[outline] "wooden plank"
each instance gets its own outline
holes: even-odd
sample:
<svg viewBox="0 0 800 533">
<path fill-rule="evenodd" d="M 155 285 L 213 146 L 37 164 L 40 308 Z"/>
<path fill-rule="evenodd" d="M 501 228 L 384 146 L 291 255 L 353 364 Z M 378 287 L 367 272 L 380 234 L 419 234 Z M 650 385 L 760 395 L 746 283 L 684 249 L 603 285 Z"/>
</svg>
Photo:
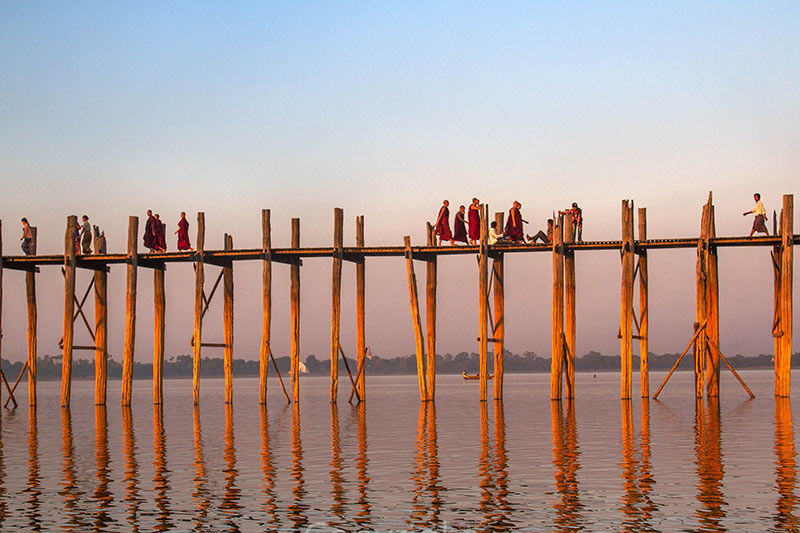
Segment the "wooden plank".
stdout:
<svg viewBox="0 0 800 533">
<path fill-rule="evenodd" d="M 493 368 L 494 377 L 493 388 L 493 396 L 495 400 L 503 400 L 504 360 L 504 255 L 501 251 L 495 255 L 492 262 L 492 270 L 494 301 L 494 311 L 493 336 L 486 342 L 493 342 L 494 363 Z M 494 217 L 498 228 L 504 227 L 504 212 L 497 212 Z M 502 409 L 502 404 L 497 402 L 496 407 Z"/>
<path fill-rule="evenodd" d="M 262 334 L 260 350 L 259 379 L 259 403 L 264 406 L 267 402 L 267 380 L 270 354 L 269 347 L 271 331 L 271 291 L 272 285 L 271 232 L 270 209 L 262 209 L 262 254 L 263 259 L 262 282 Z"/>
<path fill-rule="evenodd" d="M 633 284 L 634 258 L 633 211 L 633 200 L 622 200 L 622 243 L 621 247 L 622 265 L 622 270 L 620 318 L 620 331 L 621 339 L 620 343 L 621 365 L 621 399 L 630 399 L 632 395 L 632 344 Z"/>
<path fill-rule="evenodd" d="M 365 384 L 366 364 L 365 310 L 365 259 L 362 255 L 356 262 L 356 315 L 357 337 L 357 382 L 359 397 L 363 402 L 366 398 Z M 364 215 L 356 217 L 356 247 L 363 248 L 365 244 L 364 231 Z"/>
<path fill-rule="evenodd" d="M 566 390 L 565 397 L 569 400 L 575 398 L 575 357 L 576 335 L 576 294 L 575 255 L 574 251 L 566 246 L 563 254 L 564 274 L 564 350 L 563 354 Z M 571 243 L 576 239 L 575 228 L 570 221 L 566 221 L 564 228 L 564 242 Z"/>
<path fill-rule="evenodd" d="M 436 347 L 437 289 L 437 259 L 434 255 L 426 261 L 426 351 L 427 355 L 426 376 L 426 399 L 432 402 L 435 398 L 435 371 L 436 365 L 435 361 Z M 435 245 L 435 229 L 428 223 L 426 228 L 427 232 L 427 243 L 429 247 Z"/>
<path fill-rule="evenodd" d="M 67 218 L 64 244 L 65 248 L 64 260 L 65 278 L 65 285 L 63 333 L 62 364 L 61 393 L 61 407 L 69 407 L 71 396 L 71 383 L 74 323 L 73 315 L 74 311 L 75 289 L 76 262 L 75 238 L 77 227 L 77 217 L 72 215 Z"/>
<path fill-rule="evenodd" d="M 296 405 L 300 400 L 299 382 L 300 332 L 300 264 L 299 260 L 290 266 L 290 289 L 291 323 L 291 334 L 290 338 L 291 342 L 291 378 L 293 401 Z M 291 240 L 292 248 L 300 248 L 300 218 L 293 218 L 291 221 Z"/>
<path fill-rule="evenodd" d="M 775 352 L 775 396 L 780 397 L 790 397 L 791 360 L 793 345 L 793 303 L 792 299 L 793 287 L 793 194 L 783 195 L 783 201 L 780 224 L 781 251 L 780 256 L 780 273 L 779 312 L 781 323 L 780 327 L 782 334 L 779 340 L 780 349 Z"/>
<path fill-rule="evenodd" d="M 649 301 L 648 284 L 648 266 L 646 249 L 639 249 L 638 254 L 637 266 L 639 281 L 639 320 L 638 335 L 640 354 L 640 392 L 642 398 L 649 398 L 649 356 L 648 333 L 649 329 L 648 310 Z M 638 236 L 640 241 L 645 241 L 647 237 L 646 208 L 638 208 Z"/>
<path fill-rule="evenodd" d="M 233 400 L 233 365 L 234 321 L 234 291 L 233 268 L 232 263 L 228 264 L 230 265 L 223 268 L 224 280 L 224 290 L 223 313 L 224 341 L 225 345 L 224 352 L 225 396 L 225 404 L 232 404 Z M 233 250 L 233 240 L 231 235 L 226 234 L 224 238 L 224 245 L 226 250 Z"/>
<path fill-rule="evenodd" d="M 488 220 L 489 212 L 488 205 L 480 204 L 480 246 L 478 259 L 479 273 L 479 395 L 480 402 L 486 402 L 488 393 L 488 291 L 489 287 L 488 272 L 488 230 L 489 224 Z"/>
<path fill-rule="evenodd" d="M 138 217 L 130 216 L 128 224 L 127 259 L 126 306 L 126 322 L 124 336 L 123 361 L 122 394 L 121 402 L 122 406 L 129 406 L 131 402 L 133 358 L 134 354 L 136 313 L 138 250 Z"/>
<path fill-rule="evenodd" d="M 715 236 L 715 212 L 712 200 L 712 194 L 709 193 L 707 206 L 708 211 L 706 223 L 705 240 L 706 290 L 706 306 L 707 326 L 705 335 L 715 346 L 719 346 L 719 285 L 717 248 L 710 242 Z M 708 350 L 706 345 L 705 349 L 706 357 L 706 393 L 708 397 L 719 397 L 720 370 L 720 360 L 718 351 Z"/>
<path fill-rule="evenodd" d="M 153 401 L 154 405 L 163 405 L 163 371 L 165 339 L 165 322 L 166 306 L 165 283 L 165 269 L 154 269 L 154 334 L 153 357 Z"/>
<path fill-rule="evenodd" d="M 195 297 L 192 346 L 193 348 L 193 401 L 194 405 L 199 405 L 200 381 L 200 367 L 202 352 L 202 330 L 203 308 L 204 284 L 205 280 L 204 273 L 204 251 L 205 221 L 203 212 L 198 212 L 197 217 L 197 230 L 196 249 L 195 256 L 196 260 L 194 265 L 195 273 Z"/>
<path fill-rule="evenodd" d="M 553 279 L 552 286 L 553 292 L 552 315 L 551 364 L 551 400 L 562 400 L 562 375 L 564 351 L 563 339 L 564 335 L 564 232 L 565 221 L 563 214 L 559 214 L 554 222 L 552 247 L 553 261 Z"/>
<path fill-rule="evenodd" d="M 107 271 L 103 269 L 94 271 L 95 315 L 94 337 L 95 343 L 95 405 L 106 406 L 107 388 L 107 361 L 108 357 L 107 344 L 107 308 Z M 95 225 L 94 254 L 106 254 L 106 239 L 104 234 L 98 235 L 98 229 Z"/>
<path fill-rule="evenodd" d="M 404 241 L 406 253 L 406 262 L 412 320 L 414 329 L 415 339 L 416 359 L 419 391 L 421 403 L 427 400 L 426 384 L 424 374 L 424 370 L 425 348 L 423 343 L 421 319 L 419 309 L 417 286 L 416 277 L 414 272 L 413 259 L 410 236 L 404 236 Z"/>
<path fill-rule="evenodd" d="M 341 208 L 334 208 L 334 217 L 333 245 L 332 264 L 332 286 L 331 323 L 330 368 L 330 403 L 336 403 L 338 395 L 338 352 L 340 344 L 341 304 L 342 251 L 343 243 L 343 235 L 344 213 Z"/>
</svg>

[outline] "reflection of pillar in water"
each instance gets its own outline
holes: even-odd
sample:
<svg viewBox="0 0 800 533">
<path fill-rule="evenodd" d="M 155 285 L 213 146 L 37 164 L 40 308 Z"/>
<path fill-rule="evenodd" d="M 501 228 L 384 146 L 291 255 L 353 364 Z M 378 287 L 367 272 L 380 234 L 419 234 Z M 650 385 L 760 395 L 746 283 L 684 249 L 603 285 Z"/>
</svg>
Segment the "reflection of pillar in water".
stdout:
<svg viewBox="0 0 800 533">
<path fill-rule="evenodd" d="M 25 513 L 28 518 L 28 529 L 32 531 L 39 531 L 41 528 L 41 515 L 40 511 L 41 481 L 38 450 L 38 433 L 36 404 L 29 406 L 29 433 L 28 437 L 29 467 L 27 486 L 23 491 L 28 495 L 26 503 L 30 509 Z"/>
<path fill-rule="evenodd" d="M 508 484 L 508 458 L 505 446 L 505 429 L 503 404 L 502 400 L 496 400 L 494 405 L 495 411 L 495 475 L 496 495 L 498 516 L 497 525 L 506 528 L 511 528 L 513 525 L 509 520 L 512 509 L 507 497 L 509 493 Z"/>
<path fill-rule="evenodd" d="M 6 491 L 4 483 L 5 481 L 5 464 L 2 438 L 0 441 L 0 528 L 5 521 L 7 510 L 7 506 L 4 495 Z M 2 416 L 0 416 L 0 435 L 2 432 Z M 0 284 L 0 291 L 1 289 L 1 282 Z"/>
<path fill-rule="evenodd" d="M 371 519 L 371 508 L 368 497 L 367 491 L 367 487 L 370 480 L 368 472 L 367 441 L 365 403 L 360 401 L 356 407 L 357 412 L 358 438 L 358 454 L 356 462 L 358 486 L 358 504 L 360 508 L 355 519 L 360 529 L 370 529 Z"/>
<path fill-rule="evenodd" d="M 135 436 L 133 428 L 131 406 L 122 406 L 123 449 L 124 463 L 124 469 L 123 480 L 125 484 L 125 506 L 127 510 L 127 520 L 131 527 L 134 531 L 138 530 L 138 512 L 141 501 L 138 492 L 138 466 L 136 456 L 136 451 Z"/>
<path fill-rule="evenodd" d="M 493 494 L 494 485 L 491 464 L 488 424 L 488 407 L 487 402 L 480 402 L 480 451 L 478 463 L 478 467 L 480 494 L 479 508 L 482 518 L 479 528 L 479 530 L 490 530 L 493 520 L 493 513 L 495 508 Z"/>
<path fill-rule="evenodd" d="M 650 458 L 651 454 L 650 449 L 650 421 L 649 398 L 643 397 L 641 401 L 641 454 L 639 486 L 643 501 L 641 509 L 641 516 L 644 525 L 648 525 L 657 506 L 651 499 L 652 486 L 655 482 L 652 473 L 652 466 Z"/>
<path fill-rule="evenodd" d="M 705 406 L 702 399 L 696 399 L 696 460 L 698 475 L 698 491 L 697 498 L 701 505 L 696 514 L 703 529 L 718 530 L 721 526 L 721 522 L 725 517 L 724 505 L 727 505 L 721 490 L 724 475 L 720 442 L 721 431 L 720 422 L 719 397 L 708 397 L 708 409 L 706 415 Z"/>
<path fill-rule="evenodd" d="M 194 470 L 194 489 L 192 494 L 192 498 L 195 502 L 195 529 L 201 529 L 206 522 L 208 515 L 208 510 L 210 503 L 209 492 L 206 486 L 207 479 L 205 465 L 203 449 L 202 430 L 198 403 L 193 405 L 193 436 L 194 458 L 193 464 Z"/>
<path fill-rule="evenodd" d="M 440 466 L 438 456 L 438 446 L 436 420 L 435 406 L 435 402 L 427 402 L 425 406 L 427 417 L 427 429 L 426 433 L 427 439 L 428 479 L 428 488 L 430 493 L 431 503 L 431 514 L 429 522 L 435 530 L 441 522 L 440 513 L 441 515 L 442 499 L 440 494 L 443 489 L 440 484 L 439 471 Z"/>
<path fill-rule="evenodd" d="M 269 437 L 267 407 L 263 402 L 260 406 L 260 420 L 262 447 L 262 470 L 264 478 L 264 490 L 265 500 L 263 508 L 269 517 L 268 523 L 276 525 L 280 523 L 276 513 L 277 507 L 274 489 L 275 485 L 275 469 L 272 460 L 272 456 Z"/>
<path fill-rule="evenodd" d="M 156 517 L 157 523 L 154 528 L 159 531 L 165 531 L 170 530 L 173 526 L 169 520 L 171 511 L 169 505 L 170 502 L 167 494 L 169 487 L 169 471 L 167 467 L 166 446 L 166 437 L 163 424 L 163 413 L 161 404 L 154 405 L 153 424 L 154 475 L 153 479 L 155 495 L 154 499 L 158 510 Z"/>
<path fill-rule="evenodd" d="M 632 530 L 638 526 L 641 517 L 639 507 L 642 497 L 637 483 L 638 479 L 638 463 L 635 452 L 634 429 L 631 400 L 627 399 L 621 401 L 621 465 L 623 484 L 623 494 L 621 499 L 623 518 L 623 529 Z"/>
<path fill-rule="evenodd" d="M 554 482 L 556 493 L 561 497 L 553 506 L 556 512 L 555 522 L 558 530 L 572 530 L 582 528 L 584 522 L 581 512 L 583 505 L 580 501 L 577 474 L 580 467 L 578 460 L 580 454 L 575 423 L 574 402 L 569 399 L 566 403 L 565 415 L 562 411 L 562 401 L 551 401 L 551 423 L 553 444 Z"/>
<path fill-rule="evenodd" d="M 291 476 L 295 481 L 295 485 L 292 490 L 294 500 L 288 507 L 288 515 L 293 527 L 299 529 L 308 525 L 308 518 L 305 513 L 309 506 L 304 502 L 306 493 L 304 477 L 303 456 L 300 427 L 299 403 L 295 402 L 292 404 L 293 414 L 291 425 L 291 453 L 292 459 Z"/>
<path fill-rule="evenodd" d="M 61 411 L 62 419 L 62 442 L 63 464 L 62 470 L 63 476 L 62 490 L 60 493 L 64 499 L 64 506 L 65 512 L 68 516 L 68 525 L 78 527 L 88 526 L 81 521 L 80 513 L 76 510 L 78 502 L 82 494 L 78 487 L 74 462 L 73 438 L 72 434 L 71 413 L 69 407 L 62 407 Z"/>
<path fill-rule="evenodd" d="M 345 524 L 344 520 L 345 504 L 342 470 L 341 451 L 339 437 L 339 424 L 338 409 L 336 403 L 330 403 L 331 421 L 331 456 L 329 476 L 330 476 L 332 502 L 330 507 L 331 515 L 337 519 L 328 520 L 328 526 L 332 528 L 344 528 Z"/>
<path fill-rule="evenodd" d="M 238 474 L 236 463 L 236 455 L 234 433 L 233 406 L 232 403 L 225 403 L 225 410 L 224 460 L 225 464 L 224 475 L 224 492 L 220 508 L 224 515 L 228 517 L 228 523 L 231 528 L 238 529 L 235 519 L 239 517 L 238 509 L 240 509 L 239 498 L 240 489 L 236 485 L 236 481 Z"/>
<path fill-rule="evenodd" d="M 113 499 L 108 487 L 110 482 L 109 467 L 108 430 L 106 409 L 105 405 L 95 405 L 96 454 L 97 473 L 96 471 L 97 484 L 94 495 L 96 510 L 93 523 L 94 527 L 101 531 L 111 520 L 109 516 L 108 509 Z"/>
<path fill-rule="evenodd" d="M 442 504 L 441 492 L 445 489 L 440 485 L 437 434 L 435 415 L 435 404 L 431 402 L 420 403 L 416 448 L 416 457 L 415 468 L 410 478 L 414 487 L 411 505 L 412 510 L 407 523 L 417 528 L 435 528 L 442 522 L 440 517 Z"/>
<path fill-rule="evenodd" d="M 800 526 L 800 521 L 794 512 L 798 501 L 795 492 L 797 468 L 790 398 L 786 397 L 776 397 L 775 420 L 776 483 L 778 494 L 778 499 L 776 504 L 775 529 L 797 531 Z"/>
<path fill-rule="evenodd" d="M 416 446 L 416 456 L 415 466 L 410 478 L 413 486 L 413 494 L 411 504 L 412 511 L 408 520 L 408 524 L 421 529 L 426 527 L 427 523 L 425 519 L 427 508 L 424 499 L 426 480 L 425 471 L 426 455 L 425 434 L 426 428 L 425 421 L 426 413 L 425 406 L 427 402 L 421 402 L 419 406 L 418 422 Z"/>
</svg>

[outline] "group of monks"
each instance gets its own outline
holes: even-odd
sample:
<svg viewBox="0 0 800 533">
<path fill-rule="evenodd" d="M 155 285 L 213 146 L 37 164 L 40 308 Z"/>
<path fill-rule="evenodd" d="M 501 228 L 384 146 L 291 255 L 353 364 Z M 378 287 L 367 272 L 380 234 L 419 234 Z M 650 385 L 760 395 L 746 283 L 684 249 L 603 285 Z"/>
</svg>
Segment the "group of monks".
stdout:
<svg viewBox="0 0 800 533">
<path fill-rule="evenodd" d="M 143 237 L 144 246 L 152 252 L 166 252 L 167 248 L 166 241 L 166 225 L 160 219 L 159 213 L 154 215 L 151 210 L 147 210 L 147 220 Z M 181 212 L 178 224 L 178 229 L 173 233 L 177 235 L 177 248 L 179 251 L 192 250 L 188 231 L 189 229 L 189 224 L 185 217 L 185 212 Z"/>
</svg>

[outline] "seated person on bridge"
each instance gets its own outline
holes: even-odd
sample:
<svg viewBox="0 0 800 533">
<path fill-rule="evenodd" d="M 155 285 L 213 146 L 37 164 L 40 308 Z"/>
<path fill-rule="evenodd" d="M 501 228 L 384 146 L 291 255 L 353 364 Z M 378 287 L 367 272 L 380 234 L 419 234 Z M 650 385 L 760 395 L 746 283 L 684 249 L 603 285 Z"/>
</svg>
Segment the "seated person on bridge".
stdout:
<svg viewBox="0 0 800 533">
<path fill-rule="evenodd" d="M 510 244 L 510 241 L 504 237 L 502 233 L 497 232 L 497 221 L 491 221 L 488 237 L 488 245 L 502 244 Z"/>
<path fill-rule="evenodd" d="M 532 244 L 536 244 L 537 240 L 540 238 L 543 244 L 549 244 L 552 242 L 553 230 L 553 219 L 547 219 L 547 232 L 542 231 L 540 230 L 537 234 L 532 237 L 529 235 L 527 235 L 527 240 Z"/>
</svg>

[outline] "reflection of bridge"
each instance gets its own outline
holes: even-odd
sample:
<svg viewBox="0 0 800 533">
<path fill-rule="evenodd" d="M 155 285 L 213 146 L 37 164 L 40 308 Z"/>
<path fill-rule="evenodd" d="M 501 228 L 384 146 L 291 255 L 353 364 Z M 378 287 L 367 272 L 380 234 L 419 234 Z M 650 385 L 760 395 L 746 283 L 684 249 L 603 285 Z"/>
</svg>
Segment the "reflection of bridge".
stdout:
<svg viewBox="0 0 800 533">
<path fill-rule="evenodd" d="M 792 343 L 792 296 L 793 248 L 800 240 L 793 232 L 793 195 L 784 195 L 781 216 L 773 218 L 775 237 L 716 237 L 712 196 L 704 207 L 699 238 L 647 240 L 645 209 L 638 209 L 638 239 L 634 237 L 633 202 L 622 201 L 622 241 L 573 242 L 573 228 L 560 214 L 554 226 L 553 244 L 488 246 L 489 206 L 481 207 L 481 245 L 437 248 L 429 226 L 427 246 L 412 246 L 408 236 L 403 247 L 365 247 L 363 215 L 356 219 L 356 247 L 343 246 L 343 210 L 335 209 L 333 247 L 300 248 L 300 219 L 292 219 L 291 248 L 271 248 L 270 210 L 262 211 L 262 248 L 234 250 L 232 237 L 226 234 L 224 250 L 204 250 L 205 225 L 203 213 L 198 213 L 196 252 L 138 253 L 138 217 L 129 217 L 127 254 L 107 254 L 104 235 L 96 233 L 93 255 L 81 256 L 75 253 L 76 216 L 67 217 L 64 255 L 0 256 L 0 307 L 2 303 L 2 275 L 3 269 L 26 270 L 28 359 L 14 386 L 28 371 L 29 404 L 36 403 L 37 310 L 35 280 L 40 266 L 62 265 L 65 279 L 62 375 L 62 405 L 70 405 L 72 350 L 96 351 L 95 403 L 106 404 L 107 325 L 106 320 L 107 274 L 110 265 L 127 265 L 126 315 L 123 357 L 122 404 L 130 405 L 136 317 L 137 267 L 150 268 L 154 273 L 154 402 L 161 404 L 165 325 L 165 293 L 164 272 L 167 263 L 192 262 L 195 274 L 194 329 L 192 339 L 194 367 L 193 396 L 198 403 L 201 353 L 203 347 L 224 348 L 226 404 L 233 401 L 233 264 L 238 261 L 262 261 L 263 323 L 260 359 L 260 403 L 265 403 L 269 361 L 278 372 L 270 347 L 272 263 L 284 263 L 290 266 L 291 304 L 290 390 L 292 399 L 299 402 L 300 349 L 300 268 L 303 259 L 332 257 L 331 366 L 331 402 L 337 401 L 340 352 L 357 400 L 365 400 L 365 260 L 369 257 L 405 256 L 416 345 L 417 366 L 421 401 L 433 400 L 435 387 L 437 260 L 441 255 L 478 254 L 480 295 L 479 300 L 480 400 L 488 398 L 488 345 L 494 344 L 494 399 L 502 399 L 504 330 L 503 258 L 506 253 L 550 252 L 553 258 L 553 344 L 551 378 L 551 399 L 574 398 L 575 298 L 575 252 L 586 250 L 620 250 L 622 264 L 620 333 L 621 345 L 621 398 L 631 398 L 633 339 L 640 341 L 642 397 L 649 396 L 648 359 L 648 294 L 647 251 L 656 249 L 693 248 L 697 250 L 697 330 L 684 354 L 694 347 L 697 396 L 718 396 L 720 360 L 728 364 L 719 349 L 717 247 L 771 246 L 775 277 L 775 316 L 772 333 L 775 339 L 776 396 L 788 396 Z M 342 264 L 344 260 L 356 263 L 357 347 L 353 372 L 340 344 L 340 309 Z M 203 342 L 202 321 L 221 281 L 224 303 L 224 343 Z M 426 328 L 424 339 L 413 259 L 426 262 Z M 80 302 L 75 295 L 75 277 L 78 267 L 94 271 L 93 279 Z M 90 346 L 74 345 L 74 323 L 80 315 L 95 343 Z M 209 293 L 205 291 L 205 264 L 222 268 Z M 93 328 L 82 308 L 94 286 L 95 319 Z M 634 284 L 638 277 L 639 313 L 634 312 Z M 13 402 L 13 389 L 1 376 Z M 503 226 L 503 213 L 497 213 L 494 219 Z M 278 373 L 287 401 L 291 400 Z"/>
</svg>

